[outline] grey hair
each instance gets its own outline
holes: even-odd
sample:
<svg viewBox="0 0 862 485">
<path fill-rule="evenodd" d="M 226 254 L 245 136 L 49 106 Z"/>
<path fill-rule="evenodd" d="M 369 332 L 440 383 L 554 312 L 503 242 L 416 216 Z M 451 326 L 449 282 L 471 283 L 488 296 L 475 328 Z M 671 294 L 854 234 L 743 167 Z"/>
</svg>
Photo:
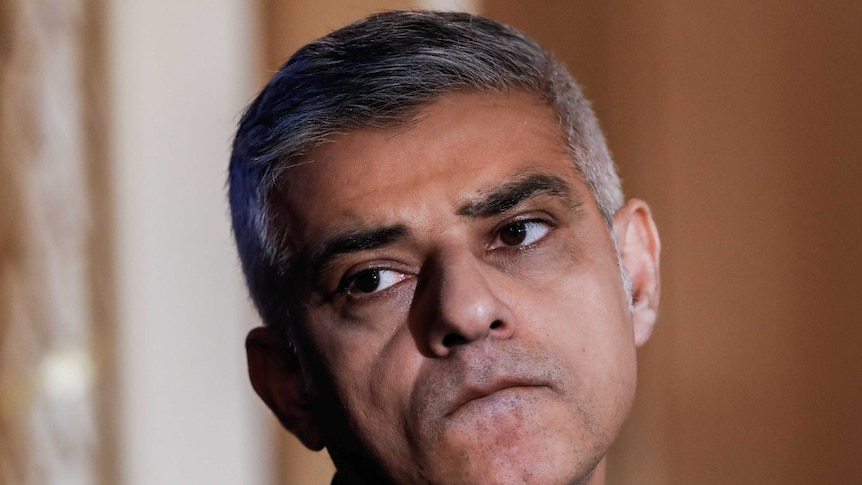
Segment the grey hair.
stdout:
<svg viewBox="0 0 862 485">
<path fill-rule="evenodd" d="M 279 212 L 280 183 L 289 167 L 303 163 L 303 156 L 335 135 L 363 127 L 391 129 L 406 125 L 421 108 L 452 92 L 502 93 L 525 92 L 554 109 L 575 167 L 589 188 L 608 227 L 623 202 L 621 186 L 603 134 L 589 103 L 563 65 L 535 42 L 517 30 L 485 18 L 464 13 L 419 11 L 397 11 L 376 14 L 333 32 L 301 48 L 279 70 L 245 112 L 235 138 L 229 173 L 229 194 L 234 232 L 250 293 L 266 324 L 289 327 L 289 278 L 291 270 L 290 231 Z"/>
</svg>

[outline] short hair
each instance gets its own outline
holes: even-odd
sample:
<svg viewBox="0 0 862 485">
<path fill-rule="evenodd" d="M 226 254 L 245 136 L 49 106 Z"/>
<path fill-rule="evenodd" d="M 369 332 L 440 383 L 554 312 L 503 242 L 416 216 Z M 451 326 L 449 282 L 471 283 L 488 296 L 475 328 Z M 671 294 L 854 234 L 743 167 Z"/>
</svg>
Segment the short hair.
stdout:
<svg viewBox="0 0 862 485">
<path fill-rule="evenodd" d="M 289 317 L 291 257 L 289 245 L 290 231 L 276 206 L 286 169 L 302 161 L 304 155 L 337 134 L 365 127 L 391 129 L 405 125 L 423 107 L 453 92 L 497 93 L 524 92 L 554 109 L 575 168 L 593 195 L 607 226 L 624 201 L 619 180 L 603 135 L 588 101 L 563 65 L 531 39 L 515 29 L 486 18 L 465 13 L 420 11 L 394 11 L 376 14 L 335 31 L 301 48 L 283 65 L 243 114 L 233 145 L 229 171 L 229 197 L 234 235 L 249 291 L 265 324 L 292 331 Z"/>
</svg>

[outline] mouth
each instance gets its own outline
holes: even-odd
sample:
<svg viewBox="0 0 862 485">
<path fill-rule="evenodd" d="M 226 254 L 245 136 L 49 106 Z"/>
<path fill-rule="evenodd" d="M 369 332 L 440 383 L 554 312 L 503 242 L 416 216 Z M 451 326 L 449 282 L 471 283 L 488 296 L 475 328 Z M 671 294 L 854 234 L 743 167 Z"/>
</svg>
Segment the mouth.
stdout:
<svg viewBox="0 0 862 485">
<path fill-rule="evenodd" d="M 548 385 L 541 383 L 529 382 L 514 380 L 501 380 L 495 382 L 488 386 L 467 386 L 456 396 L 451 407 L 445 416 L 448 417 L 473 404 L 515 393 L 551 389 Z"/>
</svg>

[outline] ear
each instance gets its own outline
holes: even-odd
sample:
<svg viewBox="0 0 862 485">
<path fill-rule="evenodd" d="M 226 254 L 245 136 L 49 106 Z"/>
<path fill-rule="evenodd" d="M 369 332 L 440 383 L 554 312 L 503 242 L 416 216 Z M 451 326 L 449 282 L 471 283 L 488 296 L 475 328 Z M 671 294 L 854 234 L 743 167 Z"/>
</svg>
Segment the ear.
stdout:
<svg viewBox="0 0 862 485">
<path fill-rule="evenodd" d="M 289 349 L 283 336 L 270 327 L 258 327 L 249 332 L 246 341 L 247 359 L 250 379 L 254 390 L 278 418 L 282 425 L 296 436 L 308 448 L 316 451 L 324 448 L 320 431 L 315 422 L 312 404 L 308 396 L 302 371 L 294 353 Z"/>
<path fill-rule="evenodd" d="M 656 320 L 660 293 L 660 273 L 659 269 L 660 249 L 659 236 L 648 205 L 643 200 L 631 199 L 614 216 L 614 231 L 624 267 L 631 281 L 633 308 L 632 313 L 636 346 L 642 346 L 650 337 Z"/>
</svg>

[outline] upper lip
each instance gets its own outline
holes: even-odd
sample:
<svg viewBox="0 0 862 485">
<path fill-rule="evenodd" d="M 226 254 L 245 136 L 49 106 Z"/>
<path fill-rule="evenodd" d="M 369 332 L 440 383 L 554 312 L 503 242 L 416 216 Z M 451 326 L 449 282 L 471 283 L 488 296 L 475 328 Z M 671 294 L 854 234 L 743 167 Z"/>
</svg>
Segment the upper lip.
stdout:
<svg viewBox="0 0 862 485">
<path fill-rule="evenodd" d="M 467 385 L 457 394 L 449 411 L 446 415 L 450 415 L 454 413 L 464 405 L 474 400 L 486 397 L 497 392 L 510 388 L 517 387 L 539 387 L 546 384 L 529 380 L 514 378 L 498 378 L 485 385 Z"/>
</svg>

